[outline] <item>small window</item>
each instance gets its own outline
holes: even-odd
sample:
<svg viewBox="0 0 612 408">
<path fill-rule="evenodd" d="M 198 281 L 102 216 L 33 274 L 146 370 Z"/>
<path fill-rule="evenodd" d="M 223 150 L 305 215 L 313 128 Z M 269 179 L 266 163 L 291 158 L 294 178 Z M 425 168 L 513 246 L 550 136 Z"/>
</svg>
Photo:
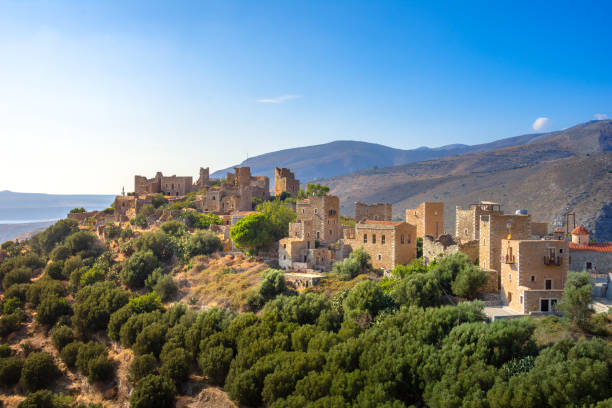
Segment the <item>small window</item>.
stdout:
<svg viewBox="0 0 612 408">
<path fill-rule="evenodd" d="M 552 289 L 552 279 L 546 279 L 545 282 L 545 289 L 550 290 Z"/>
<path fill-rule="evenodd" d="M 286 244 L 283 244 L 283 248 L 286 249 L 287 245 L 286 247 Z"/>
<path fill-rule="evenodd" d="M 512 275 L 510 272 L 508 275 L 508 280 L 511 281 L 512 279 Z"/>
<path fill-rule="evenodd" d="M 590 262 L 586 262 L 586 269 L 588 270 L 592 270 L 592 263 Z"/>
<path fill-rule="evenodd" d="M 404 239 L 404 235 L 401 235 L 400 240 L 401 244 L 404 244 L 405 240 Z"/>
<path fill-rule="evenodd" d="M 283 260 L 286 260 L 286 255 L 283 255 Z"/>
<path fill-rule="evenodd" d="M 381 244 L 383 244 L 384 246 L 386 239 L 385 235 L 382 235 L 381 238 Z"/>
<path fill-rule="evenodd" d="M 382 255 L 380 254 L 378 254 L 378 260 L 381 261 L 382 259 Z"/>
<path fill-rule="evenodd" d="M 509 304 L 512 300 L 512 293 L 510 292 L 507 293 L 508 302 Z"/>
<path fill-rule="evenodd" d="M 376 236 L 374 233 L 372 236 L 372 243 L 375 244 L 376 244 Z"/>
<path fill-rule="evenodd" d="M 410 243 L 411 243 L 411 238 L 409 234 L 407 237 L 407 242 Z"/>
<path fill-rule="evenodd" d="M 320 239 L 320 233 L 318 230 L 316 233 L 316 238 L 317 240 Z"/>
<path fill-rule="evenodd" d="M 468 229 L 466 229 L 468 228 L 464 229 L 464 234 L 467 235 L 468 235 Z"/>
<path fill-rule="evenodd" d="M 366 243 L 368 242 L 367 238 L 367 234 L 364 234 L 363 237 L 363 242 Z"/>
<path fill-rule="evenodd" d="M 535 282 L 535 277 L 533 274 L 531 277 L 531 282 Z"/>
<path fill-rule="evenodd" d="M 561 247 L 559 250 L 559 254 L 562 254 L 563 253 L 563 249 Z"/>
<path fill-rule="evenodd" d="M 483 245 L 486 245 L 486 239 L 487 238 L 483 237 Z"/>
<path fill-rule="evenodd" d="M 519 298 L 520 305 L 521 304 L 523 304 L 523 298 L 522 294 Z"/>
<path fill-rule="evenodd" d="M 314 210 L 314 214 L 318 214 L 318 210 L 316 207 Z"/>
<path fill-rule="evenodd" d="M 302 209 L 302 214 L 306 213 L 305 212 L 305 209 Z"/>
</svg>

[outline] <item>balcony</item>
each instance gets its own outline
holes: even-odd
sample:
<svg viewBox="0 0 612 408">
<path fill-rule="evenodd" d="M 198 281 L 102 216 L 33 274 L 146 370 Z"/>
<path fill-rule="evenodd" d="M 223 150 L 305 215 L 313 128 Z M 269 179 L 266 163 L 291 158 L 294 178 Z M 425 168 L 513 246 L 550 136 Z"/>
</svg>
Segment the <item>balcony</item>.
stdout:
<svg viewBox="0 0 612 408">
<path fill-rule="evenodd" d="M 515 256 L 513 255 L 507 254 L 506 256 L 502 255 L 502 263 L 509 264 L 514 264 L 515 262 Z"/>
<path fill-rule="evenodd" d="M 562 263 L 562 257 L 556 257 L 548 256 L 544 256 L 544 264 L 547 265 L 556 266 L 560 266 Z"/>
</svg>

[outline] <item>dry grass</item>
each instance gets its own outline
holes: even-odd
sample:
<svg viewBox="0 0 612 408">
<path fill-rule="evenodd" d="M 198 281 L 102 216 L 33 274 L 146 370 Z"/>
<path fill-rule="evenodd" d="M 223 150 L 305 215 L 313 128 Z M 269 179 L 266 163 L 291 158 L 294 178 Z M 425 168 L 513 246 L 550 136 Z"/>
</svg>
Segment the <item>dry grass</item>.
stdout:
<svg viewBox="0 0 612 408">
<path fill-rule="evenodd" d="M 187 267 L 175 274 L 175 278 L 179 285 L 179 300 L 198 309 L 216 306 L 241 311 L 246 310 L 246 300 L 248 293 L 259 285 L 262 272 L 269 267 L 268 265 L 240 254 L 231 254 L 220 256 L 215 254 L 209 257 L 197 257 L 191 260 L 191 268 Z"/>
<path fill-rule="evenodd" d="M 372 279 L 376 280 L 379 278 L 377 276 L 372 274 L 368 275 L 359 275 L 353 279 L 348 281 L 345 281 L 333 274 L 329 274 L 329 276 L 322 280 L 320 284 L 312 287 L 307 290 L 316 293 L 323 294 L 331 299 L 335 294 L 344 290 L 352 288 L 362 281 Z"/>
</svg>

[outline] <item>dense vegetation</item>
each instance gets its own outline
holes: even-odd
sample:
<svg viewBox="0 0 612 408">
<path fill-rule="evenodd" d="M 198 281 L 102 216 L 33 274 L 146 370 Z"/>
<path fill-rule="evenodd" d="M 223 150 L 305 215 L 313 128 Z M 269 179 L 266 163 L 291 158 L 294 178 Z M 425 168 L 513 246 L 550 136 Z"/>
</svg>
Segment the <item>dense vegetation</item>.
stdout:
<svg viewBox="0 0 612 408">
<path fill-rule="evenodd" d="M 572 275 L 568 280 L 568 296 L 562 305 L 568 318 L 501 320 L 487 325 L 482 302 L 475 300 L 477 289 L 487 277 L 462 254 L 452 255 L 426 267 L 419 261 L 396 267 L 390 278 L 363 279 L 376 276 L 366 252 L 357 249 L 348 259 L 335 265 L 331 277 L 356 283 L 330 297 L 308 291 L 299 294 L 287 287 L 282 271 L 267 269 L 247 300 L 251 313 L 217 308 L 196 312 L 184 303 L 166 304 L 178 291 L 171 271 L 188 264 L 193 256 L 206 256 L 223 249 L 215 233 L 202 227 L 211 220 L 193 222 L 180 207 L 176 217 L 152 231 L 123 233 L 123 229 L 105 245 L 91 232 L 80 230 L 74 221 L 63 219 L 26 243 L 3 243 L 0 270 L 3 294 L 0 310 L 0 336 L 9 343 L 24 324 L 33 322 L 50 340 L 67 369 L 80 373 L 91 383 L 109 383 L 116 375 L 116 364 L 109 356 L 109 346 L 113 341 L 134 352 L 128 375 L 133 388 L 130 401 L 132 407 L 171 407 L 190 374 L 202 374 L 209 383 L 221 386 L 236 403 L 247 406 L 294 407 L 397 407 L 426 404 L 431 407 L 507 407 L 612 406 L 612 349 L 601 337 L 608 337 L 609 315 L 592 315 L 588 310 L 591 286 L 582 274 Z M 23 346 L 0 345 L 0 386 L 5 393 L 25 392 L 28 396 L 19 407 L 74 407 L 72 398 L 48 391 L 62 374 L 52 354 Z M 233 235 L 245 238 L 239 244 L 254 253 L 266 249 L 262 236 L 275 240 L 287 235 L 287 225 L 296 216 L 279 202 L 261 203 L 260 212 L 243 218 Z M 542 325 L 560 325 L 575 335 L 557 341 L 542 341 L 538 333 Z M 160 199 L 154 205 L 169 206 Z"/>
</svg>

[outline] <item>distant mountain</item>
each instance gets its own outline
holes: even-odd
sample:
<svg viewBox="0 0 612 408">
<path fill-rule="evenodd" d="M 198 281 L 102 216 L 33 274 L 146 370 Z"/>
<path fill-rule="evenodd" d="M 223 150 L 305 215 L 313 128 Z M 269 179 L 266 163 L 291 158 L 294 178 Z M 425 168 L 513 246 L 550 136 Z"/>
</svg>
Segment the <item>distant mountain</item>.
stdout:
<svg viewBox="0 0 612 408">
<path fill-rule="evenodd" d="M 222 177 L 234 167 L 243 166 L 251 166 L 252 174 L 268 176 L 273 184 L 274 167 L 289 167 L 303 183 L 310 180 L 337 176 L 363 170 L 393 166 L 463 154 L 515 146 L 534 142 L 557 136 L 560 132 L 545 133 L 530 134 L 502 139 L 489 143 L 476 145 L 454 144 L 436 148 L 422 147 L 410 150 L 397 149 L 378 144 L 355 141 L 336 141 L 324 144 L 282 150 L 252 157 L 235 166 L 215 172 L 212 176 L 217 177 Z"/>
<path fill-rule="evenodd" d="M 446 205 L 445 222 L 448 231 L 454 231 L 454 209 L 456 205 L 466 205 L 483 199 L 502 203 L 507 212 L 526 207 L 537 220 L 559 223 L 567 210 L 575 211 L 578 221 L 594 231 L 598 239 L 612 240 L 612 120 L 587 122 L 562 131 L 539 135 L 535 137 L 520 137 L 496 142 L 499 147 L 493 150 L 481 151 L 390 167 L 361 171 L 321 180 L 331 187 L 331 193 L 339 196 L 344 214 L 352 214 L 354 201 L 374 202 L 385 201 L 393 203 L 395 216 L 403 216 L 403 211 L 427 200 L 443 201 Z"/>
<path fill-rule="evenodd" d="M 87 210 L 99 210 L 109 207 L 114 200 L 114 196 L 108 195 L 62 195 L 12 192 L 6 190 L 0 192 L 0 243 L 23 234 L 27 234 L 33 230 L 42 228 L 50 224 L 55 220 L 65 217 L 72 208 L 83 207 Z"/>
</svg>

